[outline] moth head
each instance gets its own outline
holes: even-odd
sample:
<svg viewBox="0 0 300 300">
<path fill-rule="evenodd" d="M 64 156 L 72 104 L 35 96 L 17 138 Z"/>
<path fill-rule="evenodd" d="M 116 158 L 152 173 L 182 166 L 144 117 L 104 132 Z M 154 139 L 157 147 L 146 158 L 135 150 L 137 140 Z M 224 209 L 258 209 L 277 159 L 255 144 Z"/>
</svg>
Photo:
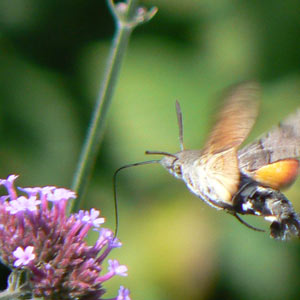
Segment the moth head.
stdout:
<svg viewBox="0 0 300 300">
<path fill-rule="evenodd" d="M 179 179 L 182 179 L 182 164 L 178 157 L 174 156 L 165 156 L 160 162 L 161 165 L 171 174 L 175 177 Z"/>
<path fill-rule="evenodd" d="M 173 154 L 165 152 L 153 151 L 146 151 L 146 154 L 153 154 L 164 155 L 164 156 L 159 162 L 168 172 L 174 176 L 179 179 L 182 179 L 182 164 L 177 154 Z"/>
</svg>

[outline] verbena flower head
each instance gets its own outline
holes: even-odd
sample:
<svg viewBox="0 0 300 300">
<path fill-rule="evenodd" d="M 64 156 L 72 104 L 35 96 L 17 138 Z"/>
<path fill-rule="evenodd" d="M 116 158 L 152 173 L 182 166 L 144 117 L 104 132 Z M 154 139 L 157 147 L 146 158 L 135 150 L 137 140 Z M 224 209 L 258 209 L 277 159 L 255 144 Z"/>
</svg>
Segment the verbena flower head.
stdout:
<svg viewBox="0 0 300 300">
<path fill-rule="evenodd" d="M 104 218 L 99 217 L 100 212 L 94 209 L 87 211 L 81 211 L 77 214 L 66 215 L 67 201 L 76 197 L 75 193 L 69 190 L 52 186 L 40 187 L 18 188 L 24 194 L 19 197 L 13 184 L 17 176 L 12 175 L 4 180 L 0 180 L 0 184 L 6 188 L 8 194 L 0 197 L 0 253 L 2 261 L 13 269 L 24 269 L 29 271 L 29 279 L 32 295 L 46 299 L 75 299 L 94 300 L 103 299 L 104 290 L 102 284 L 116 275 L 127 276 L 127 266 L 119 264 L 118 260 L 108 260 L 108 270 L 104 272 L 102 264 L 112 249 L 120 247 L 121 243 L 113 237 L 113 233 L 110 229 L 99 228 L 104 222 Z M 90 229 L 98 230 L 99 236 L 94 246 L 88 246 L 84 240 Z M 129 291 L 121 285 L 118 296 L 114 300 L 130 300 Z"/>
</svg>

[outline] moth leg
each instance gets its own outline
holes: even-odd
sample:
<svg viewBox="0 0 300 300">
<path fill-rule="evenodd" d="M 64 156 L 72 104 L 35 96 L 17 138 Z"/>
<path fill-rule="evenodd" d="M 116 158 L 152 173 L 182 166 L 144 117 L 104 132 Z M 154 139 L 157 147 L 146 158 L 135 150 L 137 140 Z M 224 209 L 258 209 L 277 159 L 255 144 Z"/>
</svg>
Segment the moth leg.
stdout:
<svg viewBox="0 0 300 300">
<path fill-rule="evenodd" d="M 255 227 L 244 221 L 238 214 L 234 213 L 232 215 L 242 224 L 251 229 L 255 231 L 261 232 L 265 232 L 265 230 Z"/>
</svg>

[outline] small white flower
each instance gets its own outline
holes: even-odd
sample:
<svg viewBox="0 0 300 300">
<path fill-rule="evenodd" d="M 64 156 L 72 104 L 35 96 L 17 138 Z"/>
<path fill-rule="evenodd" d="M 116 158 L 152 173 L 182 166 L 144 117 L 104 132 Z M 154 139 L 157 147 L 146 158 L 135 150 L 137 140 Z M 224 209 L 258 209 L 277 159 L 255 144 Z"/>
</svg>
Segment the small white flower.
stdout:
<svg viewBox="0 0 300 300">
<path fill-rule="evenodd" d="M 30 246 L 27 246 L 24 251 L 22 247 L 18 247 L 13 253 L 13 255 L 18 259 L 14 262 L 14 266 L 17 267 L 21 266 L 22 265 L 27 265 L 33 260 L 34 260 L 36 255 L 33 253 L 34 247 Z"/>
</svg>

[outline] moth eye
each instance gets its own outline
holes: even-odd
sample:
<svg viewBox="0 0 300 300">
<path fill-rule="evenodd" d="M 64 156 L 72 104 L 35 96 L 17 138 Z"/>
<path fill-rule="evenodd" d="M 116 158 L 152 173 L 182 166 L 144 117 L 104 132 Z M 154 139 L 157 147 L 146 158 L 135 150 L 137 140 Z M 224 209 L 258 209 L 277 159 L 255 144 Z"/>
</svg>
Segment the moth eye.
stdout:
<svg viewBox="0 0 300 300">
<path fill-rule="evenodd" d="M 181 167 L 180 165 L 175 165 L 174 167 L 174 171 L 178 176 L 182 176 L 182 172 Z"/>
</svg>

